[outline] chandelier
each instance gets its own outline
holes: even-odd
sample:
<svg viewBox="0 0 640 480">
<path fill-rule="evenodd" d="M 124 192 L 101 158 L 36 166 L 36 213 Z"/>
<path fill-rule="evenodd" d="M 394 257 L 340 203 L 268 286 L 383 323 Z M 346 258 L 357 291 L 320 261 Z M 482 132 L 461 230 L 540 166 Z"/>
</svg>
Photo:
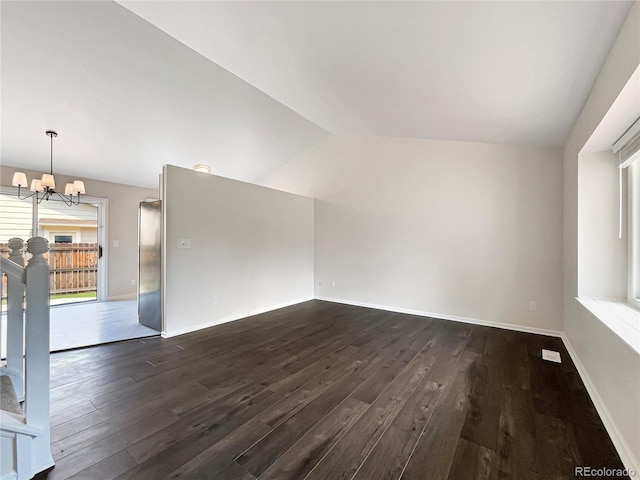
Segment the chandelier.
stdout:
<svg viewBox="0 0 640 480">
<path fill-rule="evenodd" d="M 85 194 L 85 189 L 84 182 L 77 180 L 72 183 L 66 183 L 64 194 L 55 191 L 55 182 L 53 174 L 53 140 L 58 134 L 54 131 L 46 131 L 46 135 L 50 137 L 51 143 L 50 150 L 51 154 L 50 159 L 50 174 L 43 174 L 41 179 L 32 179 L 30 188 L 31 194 L 25 195 L 21 195 L 21 188 L 26 188 L 28 185 L 26 174 L 22 172 L 15 172 L 13 176 L 12 185 L 18 188 L 18 199 L 23 200 L 36 196 L 37 203 L 57 197 L 64 202 L 67 206 L 78 205 L 80 201 L 81 194 Z"/>
</svg>

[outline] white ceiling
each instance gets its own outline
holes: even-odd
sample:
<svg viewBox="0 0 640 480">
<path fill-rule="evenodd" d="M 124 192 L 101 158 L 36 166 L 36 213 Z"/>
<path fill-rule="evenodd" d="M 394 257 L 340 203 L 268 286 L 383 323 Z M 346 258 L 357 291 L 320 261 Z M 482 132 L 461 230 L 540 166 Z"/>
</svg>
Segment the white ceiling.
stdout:
<svg viewBox="0 0 640 480">
<path fill-rule="evenodd" d="M 618 2 L 138 2 L 93 2 L 2 2 L 1 29 L 1 163 L 40 171 L 48 168 L 49 140 L 43 133 L 48 129 L 58 130 L 54 170 L 76 176 L 154 187 L 162 163 L 190 167 L 197 163 L 208 163 L 216 174 L 251 182 L 289 161 L 331 133 L 381 135 L 524 144 L 562 145 L 632 3 Z"/>
<path fill-rule="evenodd" d="M 190 47 L 332 133 L 395 136 L 503 143 L 562 146 L 580 111 L 622 23 L 631 6 L 631 2 L 557 1 L 458 2 L 454 1 L 389 2 L 275 2 L 137 1 L 121 0 L 121 4 Z"/>
<path fill-rule="evenodd" d="M 213 173 L 250 182 L 293 158 L 329 134 L 325 131 L 151 25 L 114 2 L 3 2 L 1 24 L 2 164 L 42 171 L 49 168 L 49 139 L 44 133 L 50 128 L 60 134 L 55 141 L 54 170 L 60 173 L 133 185 L 157 187 L 162 164 L 168 163 L 189 168 L 198 163 L 210 164 Z"/>
</svg>

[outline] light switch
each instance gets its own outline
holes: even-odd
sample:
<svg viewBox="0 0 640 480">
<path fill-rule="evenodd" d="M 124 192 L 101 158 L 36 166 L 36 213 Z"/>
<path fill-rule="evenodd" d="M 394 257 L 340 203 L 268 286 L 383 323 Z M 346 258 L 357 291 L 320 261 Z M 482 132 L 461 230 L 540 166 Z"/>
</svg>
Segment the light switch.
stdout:
<svg viewBox="0 0 640 480">
<path fill-rule="evenodd" d="M 119 247 L 119 240 L 113 240 L 113 247 L 115 248 Z"/>
<path fill-rule="evenodd" d="M 179 239 L 178 242 L 178 248 L 185 249 L 191 248 L 190 247 L 190 239 Z"/>
</svg>

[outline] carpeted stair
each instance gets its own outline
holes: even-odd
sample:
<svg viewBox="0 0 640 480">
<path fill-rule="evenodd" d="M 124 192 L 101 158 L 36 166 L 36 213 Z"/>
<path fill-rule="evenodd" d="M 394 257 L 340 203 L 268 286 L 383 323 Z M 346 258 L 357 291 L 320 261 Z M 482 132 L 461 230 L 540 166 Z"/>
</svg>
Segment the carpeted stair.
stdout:
<svg viewBox="0 0 640 480">
<path fill-rule="evenodd" d="M 0 409 L 6 411 L 22 415 L 23 413 L 20 404 L 17 399 L 12 382 L 9 376 L 5 375 L 0 375 Z"/>
</svg>

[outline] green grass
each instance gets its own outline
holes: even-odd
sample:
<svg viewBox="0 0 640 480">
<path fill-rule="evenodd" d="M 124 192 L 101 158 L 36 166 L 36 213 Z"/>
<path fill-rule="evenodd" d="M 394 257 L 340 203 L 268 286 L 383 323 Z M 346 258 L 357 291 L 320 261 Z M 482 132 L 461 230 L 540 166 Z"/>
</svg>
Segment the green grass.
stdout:
<svg viewBox="0 0 640 480">
<path fill-rule="evenodd" d="M 96 292 L 94 291 L 91 291 L 87 292 L 73 293 L 53 295 L 49 298 L 54 299 L 60 299 L 83 298 L 96 298 Z"/>
<path fill-rule="evenodd" d="M 89 291 L 87 292 L 72 293 L 60 294 L 53 295 L 49 298 L 52 300 L 66 299 L 73 300 L 71 299 L 89 298 L 96 299 L 97 295 L 95 291 Z M 7 302 L 6 298 L 2 300 L 2 306 L 6 306 L 6 302 Z"/>
</svg>

